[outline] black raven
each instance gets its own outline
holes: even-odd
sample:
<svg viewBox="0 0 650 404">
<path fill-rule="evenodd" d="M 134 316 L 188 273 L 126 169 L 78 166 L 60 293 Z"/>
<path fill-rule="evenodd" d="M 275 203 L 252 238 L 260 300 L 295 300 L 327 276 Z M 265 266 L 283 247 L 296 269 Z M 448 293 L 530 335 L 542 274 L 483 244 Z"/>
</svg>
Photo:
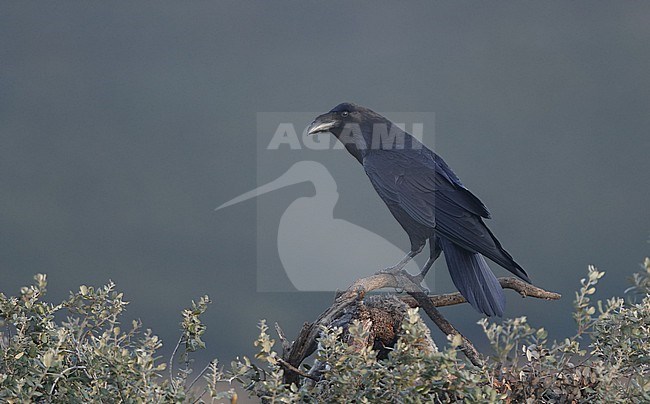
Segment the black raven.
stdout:
<svg viewBox="0 0 650 404">
<path fill-rule="evenodd" d="M 428 239 L 431 256 L 420 273 L 422 278 L 443 250 L 452 280 L 461 293 L 475 309 L 489 316 L 503 316 L 505 297 L 499 282 L 488 266 L 483 256 L 487 257 L 530 284 L 528 276 L 524 270 L 501 245 L 482 219 L 491 217 L 484 204 L 464 186 L 444 160 L 413 137 L 384 117 L 369 109 L 350 103 L 342 103 L 328 112 L 317 117 L 308 128 L 308 134 L 331 132 L 362 165 L 374 188 L 397 220 L 409 236 L 411 250 L 401 261 L 386 271 L 399 271 L 414 257 L 421 252 Z"/>
</svg>

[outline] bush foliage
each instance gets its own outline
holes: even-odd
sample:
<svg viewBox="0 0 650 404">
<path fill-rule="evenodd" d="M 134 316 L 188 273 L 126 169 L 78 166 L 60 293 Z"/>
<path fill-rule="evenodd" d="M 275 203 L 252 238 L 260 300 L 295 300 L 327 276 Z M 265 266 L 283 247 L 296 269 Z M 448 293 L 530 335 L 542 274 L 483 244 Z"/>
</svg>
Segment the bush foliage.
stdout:
<svg viewBox="0 0 650 404">
<path fill-rule="evenodd" d="M 160 403 L 237 401 L 231 385 L 237 382 L 264 402 L 539 402 L 650 402 L 650 259 L 645 259 L 645 269 L 634 275 L 626 297 L 592 302 L 591 297 L 604 273 L 591 266 L 574 299 L 576 334 L 561 341 L 548 341 L 546 330 L 530 326 L 524 316 L 495 323 L 484 319 L 479 322 L 492 346 L 493 354 L 483 367 L 471 366 L 459 352 L 460 338 L 451 338 L 444 349 L 430 349 L 428 330 L 416 310 L 409 310 L 398 342 L 386 359 L 378 359 L 375 351 L 366 347 L 367 331 L 357 323 L 350 327 L 345 339 L 340 328 L 323 329 L 315 356 L 318 363 L 323 364 L 321 380 L 304 379 L 300 386 L 283 384 L 283 368 L 266 324 L 261 321 L 259 338 L 254 342 L 259 350 L 255 361 L 245 357 L 233 361 L 229 370 L 221 369 L 215 360 L 196 375 L 192 375 L 190 353 L 205 347 L 201 337 L 206 329 L 201 319 L 210 302 L 206 295 L 182 312 L 181 335 L 168 364 L 156 353 L 163 343 L 136 320 L 127 329 L 119 322 L 127 304 L 112 282 L 100 288 L 82 286 L 66 300 L 56 305 L 42 301 L 47 285 L 45 275 L 36 275 L 34 285 L 22 288 L 18 297 L 0 296 L 0 401 L 12 403 L 33 402 L 153 402 Z M 301 369 L 308 372 L 306 363 Z"/>
<path fill-rule="evenodd" d="M 82 286 L 66 300 L 55 305 L 43 301 L 47 284 L 45 275 L 35 275 L 35 284 L 21 289 L 19 297 L 8 297 L 0 293 L 0 325 L 3 330 L 0 334 L 0 402 L 16 403 L 37 402 L 81 403 L 94 402 L 193 402 L 207 396 L 218 399 L 228 396 L 232 392 L 217 392 L 216 383 L 225 378 L 214 362 L 204 372 L 208 386 L 196 397 L 189 393 L 197 380 L 188 381 L 190 372 L 188 354 L 204 346 L 201 336 L 206 329 L 198 317 L 205 312 L 210 299 L 206 296 L 182 312 L 182 332 L 177 348 L 181 350 L 182 366 L 175 374 L 171 368 L 169 377 L 163 378 L 162 373 L 167 366 L 156 353 L 162 345 L 162 341 L 149 330 L 143 330 L 141 322 L 133 321 L 127 330 L 119 322 L 127 304 L 112 282 L 100 288 Z M 67 319 L 58 322 L 54 319 L 65 315 Z"/>
</svg>

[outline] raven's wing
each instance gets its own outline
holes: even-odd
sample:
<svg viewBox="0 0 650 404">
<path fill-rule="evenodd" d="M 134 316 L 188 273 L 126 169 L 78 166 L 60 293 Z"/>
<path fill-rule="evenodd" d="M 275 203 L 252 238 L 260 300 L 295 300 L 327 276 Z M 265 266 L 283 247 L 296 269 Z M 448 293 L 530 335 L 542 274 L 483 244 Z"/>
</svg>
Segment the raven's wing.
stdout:
<svg viewBox="0 0 650 404">
<path fill-rule="evenodd" d="M 440 157 L 435 155 L 435 159 L 421 151 L 405 151 L 379 152 L 375 155 L 364 160 L 363 166 L 373 185 L 385 202 L 399 205 L 412 217 L 425 226 L 434 227 L 435 223 L 434 209 L 437 198 L 443 198 L 447 203 L 451 203 L 457 208 L 488 219 L 490 215 L 484 204 L 468 190 L 464 187 L 456 175 Z"/>
<path fill-rule="evenodd" d="M 525 272 L 502 247 L 496 238 L 483 222 L 482 217 L 489 218 L 489 213 L 483 203 L 460 183 L 458 178 L 442 159 L 428 150 L 402 150 L 378 151 L 366 157 L 363 162 L 364 168 L 372 184 L 385 203 L 398 206 L 420 224 L 433 228 L 442 236 L 468 251 L 484 255 L 526 281 L 531 282 Z"/>
</svg>

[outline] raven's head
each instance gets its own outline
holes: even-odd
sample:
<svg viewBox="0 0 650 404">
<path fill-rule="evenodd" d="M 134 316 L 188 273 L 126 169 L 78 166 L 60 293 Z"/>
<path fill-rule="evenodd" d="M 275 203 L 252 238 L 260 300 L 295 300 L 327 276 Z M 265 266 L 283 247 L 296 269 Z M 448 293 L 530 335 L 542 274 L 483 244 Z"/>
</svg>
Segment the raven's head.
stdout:
<svg viewBox="0 0 650 404">
<path fill-rule="evenodd" d="M 370 121 L 376 119 L 385 119 L 378 114 L 371 110 L 355 104 L 346 102 L 338 105 L 328 112 L 317 117 L 310 125 L 308 129 L 308 135 L 324 132 L 330 132 L 339 138 L 346 127 L 350 127 L 355 126 L 360 127 L 364 126 Z"/>
<path fill-rule="evenodd" d="M 363 156 L 373 143 L 373 125 L 380 123 L 387 127 L 393 124 L 382 116 L 367 108 L 351 103 L 341 103 L 328 112 L 317 117 L 310 125 L 307 130 L 308 135 L 325 132 L 330 132 L 336 137 L 357 160 L 362 161 Z"/>
</svg>

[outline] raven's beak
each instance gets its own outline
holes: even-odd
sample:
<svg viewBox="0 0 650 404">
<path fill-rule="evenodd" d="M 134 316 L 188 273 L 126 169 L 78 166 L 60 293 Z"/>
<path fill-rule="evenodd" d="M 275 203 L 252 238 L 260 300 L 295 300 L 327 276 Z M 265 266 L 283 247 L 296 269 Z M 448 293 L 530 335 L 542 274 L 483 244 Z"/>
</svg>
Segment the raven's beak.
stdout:
<svg viewBox="0 0 650 404">
<path fill-rule="evenodd" d="M 319 116 L 313 121 L 307 129 L 307 135 L 311 135 L 322 132 L 327 132 L 336 125 L 336 121 L 333 120 L 324 116 Z"/>
</svg>

